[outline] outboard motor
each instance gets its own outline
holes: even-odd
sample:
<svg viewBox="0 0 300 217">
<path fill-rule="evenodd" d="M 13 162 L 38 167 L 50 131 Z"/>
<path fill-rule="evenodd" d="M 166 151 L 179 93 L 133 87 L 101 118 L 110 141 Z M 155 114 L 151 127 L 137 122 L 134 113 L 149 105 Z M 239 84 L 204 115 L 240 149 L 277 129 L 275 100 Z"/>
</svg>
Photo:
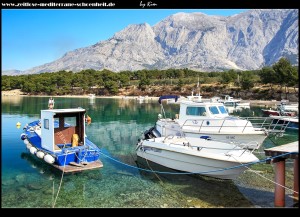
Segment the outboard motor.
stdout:
<svg viewBox="0 0 300 217">
<path fill-rule="evenodd" d="M 150 139 L 155 138 L 157 137 L 153 134 L 153 130 L 156 128 L 152 127 L 150 129 L 145 131 L 144 134 L 144 139 Z"/>
</svg>

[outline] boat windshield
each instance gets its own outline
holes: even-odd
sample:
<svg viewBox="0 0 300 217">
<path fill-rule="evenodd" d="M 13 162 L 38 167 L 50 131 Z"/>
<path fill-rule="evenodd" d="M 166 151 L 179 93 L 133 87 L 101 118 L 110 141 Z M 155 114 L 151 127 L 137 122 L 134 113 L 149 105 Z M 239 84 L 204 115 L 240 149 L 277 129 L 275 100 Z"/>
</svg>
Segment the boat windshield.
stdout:
<svg viewBox="0 0 300 217">
<path fill-rule="evenodd" d="M 186 114 L 186 115 L 201 116 L 206 116 L 206 111 L 205 107 L 187 107 Z"/>
<path fill-rule="evenodd" d="M 219 109 L 222 114 L 227 114 L 227 112 L 224 106 L 218 106 Z"/>
<path fill-rule="evenodd" d="M 215 106 L 210 106 L 209 109 L 212 114 L 220 114 L 218 108 Z"/>
</svg>

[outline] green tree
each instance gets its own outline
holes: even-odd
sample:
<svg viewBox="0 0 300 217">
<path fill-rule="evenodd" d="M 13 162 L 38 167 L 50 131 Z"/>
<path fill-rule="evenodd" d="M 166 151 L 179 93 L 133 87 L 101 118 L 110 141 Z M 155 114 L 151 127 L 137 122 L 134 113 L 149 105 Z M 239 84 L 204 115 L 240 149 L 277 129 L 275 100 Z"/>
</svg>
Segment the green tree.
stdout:
<svg viewBox="0 0 300 217">
<path fill-rule="evenodd" d="M 278 82 L 281 87 L 285 86 L 285 90 L 286 96 L 287 98 L 287 88 L 289 84 L 293 83 L 295 83 L 290 81 L 293 80 L 297 80 L 297 76 L 295 75 L 295 71 L 288 59 L 285 58 L 281 58 L 278 62 L 273 65 L 273 68 L 278 77 Z"/>
<path fill-rule="evenodd" d="M 110 94 L 114 95 L 118 93 L 118 83 L 116 81 L 108 80 L 110 81 L 106 81 L 104 87 L 105 85 L 105 87 L 108 91 Z"/>
<path fill-rule="evenodd" d="M 241 73 L 241 88 L 244 90 L 248 90 L 252 88 L 253 86 L 254 88 L 254 76 L 251 71 L 245 71 Z"/>
<path fill-rule="evenodd" d="M 263 67 L 260 71 L 259 76 L 261 80 L 262 83 L 267 84 L 271 84 L 271 90 L 273 84 L 277 84 L 278 82 L 278 78 L 273 68 L 271 67 Z"/>
<path fill-rule="evenodd" d="M 146 89 L 147 85 L 150 85 L 150 80 L 144 76 L 145 77 L 140 78 L 139 86 L 139 90 L 140 89 L 143 91 Z"/>
<path fill-rule="evenodd" d="M 177 88 L 180 92 L 181 91 L 184 84 L 182 79 L 179 79 L 177 84 Z"/>
</svg>

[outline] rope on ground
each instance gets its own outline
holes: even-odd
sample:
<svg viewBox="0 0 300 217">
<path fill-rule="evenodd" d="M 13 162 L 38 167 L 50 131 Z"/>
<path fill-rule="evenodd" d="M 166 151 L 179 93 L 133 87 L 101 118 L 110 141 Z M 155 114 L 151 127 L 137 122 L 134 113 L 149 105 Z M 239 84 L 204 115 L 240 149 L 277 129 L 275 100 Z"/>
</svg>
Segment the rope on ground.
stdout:
<svg viewBox="0 0 300 217">
<path fill-rule="evenodd" d="M 298 194 L 298 192 L 293 190 L 294 189 L 291 189 L 276 182 L 275 182 L 272 180 L 258 173 L 254 170 L 253 170 L 250 168 L 246 166 L 243 167 L 245 167 L 256 174 L 269 181 L 286 189 L 293 192 Z M 241 164 L 243 164 L 237 160 L 237 159 L 232 156 L 235 160 Z"/>
<path fill-rule="evenodd" d="M 126 166 L 132 168 L 148 172 L 153 172 L 163 174 L 179 175 L 196 174 L 204 174 L 216 172 L 222 171 L 239 168 L 240 167 L 251 165 L 264 162 L 287 155 L 297 153 L 299 152 L 291 152 L 282 154 L 274 157 L 270 157 L 265 159 L 249 163 L 226 168 L 215 170 L 200 172 L 167 172 L 150 170 L 141 168 L 124 163 L 103 153 L 104 152 L 100 152 L 102 155 L 109 159 L 118 163 Z"/>
</svg>

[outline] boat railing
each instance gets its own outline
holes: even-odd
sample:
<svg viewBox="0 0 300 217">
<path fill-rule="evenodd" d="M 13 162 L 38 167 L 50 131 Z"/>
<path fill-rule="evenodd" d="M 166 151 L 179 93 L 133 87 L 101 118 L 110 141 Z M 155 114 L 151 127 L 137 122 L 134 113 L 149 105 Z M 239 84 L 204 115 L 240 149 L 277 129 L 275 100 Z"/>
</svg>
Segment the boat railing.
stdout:
<svg viewBox="0 0 300 217">
<path fill-rule="evenodd" d="M 228 128 L 226 129 L 234 127 L 243 128 L 241 131 L 244 132 L 247 127 L 253 127 L 250 125 L 248 126 L 248 120 L 246 124 L 241 126 L 242 125 L 236 126 L 237 125 L 232 125 L 232 119 L 228 119 L 224 118 L 225 119 L 218 119 L 208 118 L 206 119 L 201 120 L 197 119 L 189 119 L 185 120 L 183 124 L 181 126 L 182 130 L 183 128 L 192 127 L 198 127 L 198 132 L 201 132 L 204 128 L 208 129 L 209 128 L 213 129 L 214 127 L 216 132 L 217 130 L 219 134 L 223 129 Z M 230 123 L 228 126 L 227 123 Z"/>
<path fill-rule="evenodd" d="M 283 134 L 288 126 L 290 122 L 289 120 L 281 120 L 276 118 L 276 116 L 274 117 L 269 116 L 271 117 L 241 117 L 241 119 L 244 119 L 251 122 L 253 127 L 258 128 L 265 129 L 265 131 L 269 134 Z"/>
<path fill-rule="evenodd" d="M 283 120 L 278 120 L 272 117 L 239 117 L 239 119 L 244 120 L 246 120 L 245 124 L 239 125 L 241 124 L 235 125 L 231 124 L 235 119 L 230 118 L 218 119 L 214 119 L 210 118 L 201 120 L 197 119 L 189 119 L 185 120 L 183 124 L 181 125 L 181 129 L 183 129 L 189 127 L 197 127 L 197 131 L 200 132 L 205 128 L 206 130 L 210 128 L 210 129 L 214 129 L 219 133 L 223 130 L 233 128 L 240 129 L 241 133 L 243 133 L 248 129 L 262 130 L 266 132 L 267 133 L 280 134 L 284 133 L 289 123 L 289 121 Z"/>
<path fill-rule="evenodd" d="M 191 119 L 187 119 L 181 126 L 182 129 L 188 127 L 199 127 L 198 131 L 200 132 L 204 129 L 203 128 L 209 129 L 208 128 L 214 129 L 213 128 L 217 129 L 214 131 L 218 131 L 218 133 L 227 128 L 227 129 L 232 128 L 241 128 L 241 132 L 243 133 L 248 128 L 253 128 L 250 121 L 246 121 L 245 125 L 232 125 L 232 119 L 226 119 L 228 118 L 220 119 L 210 119 L 212 118 L 208 119 L 199 120 Z M 192 125 L 188 123 L 193 123 Z"/>
</svg>

